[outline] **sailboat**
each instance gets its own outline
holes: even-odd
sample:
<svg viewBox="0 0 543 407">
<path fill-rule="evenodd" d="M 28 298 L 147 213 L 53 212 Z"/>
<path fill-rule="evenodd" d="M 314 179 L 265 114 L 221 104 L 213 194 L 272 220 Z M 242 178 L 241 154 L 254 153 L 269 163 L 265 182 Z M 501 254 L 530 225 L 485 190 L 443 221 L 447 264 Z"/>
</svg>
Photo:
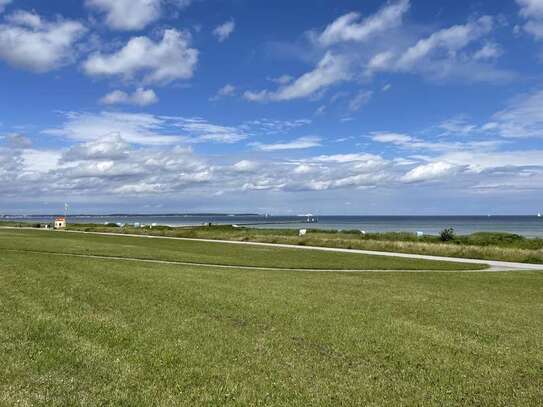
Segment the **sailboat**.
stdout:
<svg viewBox="0 0 543 407">
<path fill-rule="evenodd" d="M 540 212 L 537 214 L 538 219 L 539 218 L 542 218 L 543 216 Z"/>
</svg>

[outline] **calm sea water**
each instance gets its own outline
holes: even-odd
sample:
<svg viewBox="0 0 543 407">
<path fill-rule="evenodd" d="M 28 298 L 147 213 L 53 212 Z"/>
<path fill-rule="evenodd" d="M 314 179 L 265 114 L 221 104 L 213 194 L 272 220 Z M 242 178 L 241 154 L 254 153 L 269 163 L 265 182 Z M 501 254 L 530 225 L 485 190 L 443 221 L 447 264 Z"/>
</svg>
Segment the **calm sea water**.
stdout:
<svg viewBox="0 0 543 407">
<path fill-rule="evenodd" d="M 145 215 L 133 216 L 75 216 L 69 217 L 69 222 L 76 223 L 132 223 L 169 225 L 173 226 L 192 225 L 199 225 L 210 222 L 214 224 L 228 224 L 247 225 L 253 227 L 280 228 L 295 228 L 352 229 L 363 230 L 367 232 L 383 232 L 396 231 L 415 232 L 420 231 L 426 234 L 437 234 L 444 228 L 452 227 L 460 234 L 466 234 L 481 231 L 517 233 L 529 237 L 543 237 L 543 219 L 536 216 L 410 216 L 319 216 L 317 223 L 306 223 L 306 217 L 294 216 L 243 216 L 239 215 L 219 216 L 171 215 Z M 33 216 L 24 218 L 18 220 L 51 221 L 53 217 Z"/>
</svg>

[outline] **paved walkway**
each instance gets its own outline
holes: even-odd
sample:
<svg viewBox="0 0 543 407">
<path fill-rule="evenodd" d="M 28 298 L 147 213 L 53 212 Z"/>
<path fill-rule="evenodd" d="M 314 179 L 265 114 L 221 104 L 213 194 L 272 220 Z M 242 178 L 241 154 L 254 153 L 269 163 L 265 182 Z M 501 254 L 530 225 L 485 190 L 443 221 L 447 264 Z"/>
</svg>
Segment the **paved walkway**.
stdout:
<svg viewBox="0 0 543 407">
<path fill-rule="evenodd" d="M 55 233 L 73 233 L 103 235 L 109 236 L 132 237 L 156 239 L 161 239 L 204 242 L 248 245 L 285 248 L 303 250 L 314 250 L 335 252 L 352 253 L 380 256 L 443 261 L 462 263 L 483 264 L 487 265 L 491 267 L 482 271 L 505 271 L 524 270 L 543 271 L 543 264 L 534 264 L 511 262 L 487 260 L 426 255 L 391 252 L 375 251 L 355 249 L 330 248 L 324 247 L 291 245 L 270 243 L 263 243 L 243 241 L 216 240 L 212 239 L 180 238 L 176 237 L 156 236 L 103 232 L 62 231 L 56 231 Z M 12 227 L 3 227 L 11 229 L 23 229 Z M 48 230 L 27 228 L 27 229 L 48 231 Z M 331 270 L 315 270 L 318 271 L 333 271 Z M 134 261 L 140 259 L 129 259 Z M 233 268 L 240 268 L 238 265 Z M 351 272 L 360 270 L 350 270 Z M 204 266 L 213 266 L 208 264 Z M 264 269 L 258 267 L 255 269 Z"/>
</svg>

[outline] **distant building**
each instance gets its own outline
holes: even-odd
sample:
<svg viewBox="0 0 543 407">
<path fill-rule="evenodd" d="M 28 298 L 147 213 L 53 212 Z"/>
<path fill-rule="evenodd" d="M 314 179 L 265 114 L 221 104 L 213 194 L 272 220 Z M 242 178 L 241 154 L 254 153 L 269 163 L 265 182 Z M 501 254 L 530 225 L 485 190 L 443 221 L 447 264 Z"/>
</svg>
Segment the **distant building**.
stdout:
<svg viewBox="0 0 543 407">
<path fill-rule="evenodd" d="M 66 228 L 66 221 L 65 217 L 57 217 L 56 219 L 55 217 L 54 228 L 57 229 L 62 229 Z"/>
</svg>

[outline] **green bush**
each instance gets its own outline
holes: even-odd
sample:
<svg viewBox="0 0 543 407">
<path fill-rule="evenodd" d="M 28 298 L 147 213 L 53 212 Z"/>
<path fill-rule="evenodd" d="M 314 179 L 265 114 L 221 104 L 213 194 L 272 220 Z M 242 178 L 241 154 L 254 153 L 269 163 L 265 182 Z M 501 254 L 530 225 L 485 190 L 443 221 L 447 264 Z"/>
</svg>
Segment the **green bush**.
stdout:
<svg viewBox="0 0 543 407">
<path fill-rule="evenodd" d="M 442 242 L 446 242 L 451 241 L 455 239 L 455 232 L 453 228 L 445 228 L 447 229 L 443 229 L 440 233 L 440 239 Z"/>
</svg>

